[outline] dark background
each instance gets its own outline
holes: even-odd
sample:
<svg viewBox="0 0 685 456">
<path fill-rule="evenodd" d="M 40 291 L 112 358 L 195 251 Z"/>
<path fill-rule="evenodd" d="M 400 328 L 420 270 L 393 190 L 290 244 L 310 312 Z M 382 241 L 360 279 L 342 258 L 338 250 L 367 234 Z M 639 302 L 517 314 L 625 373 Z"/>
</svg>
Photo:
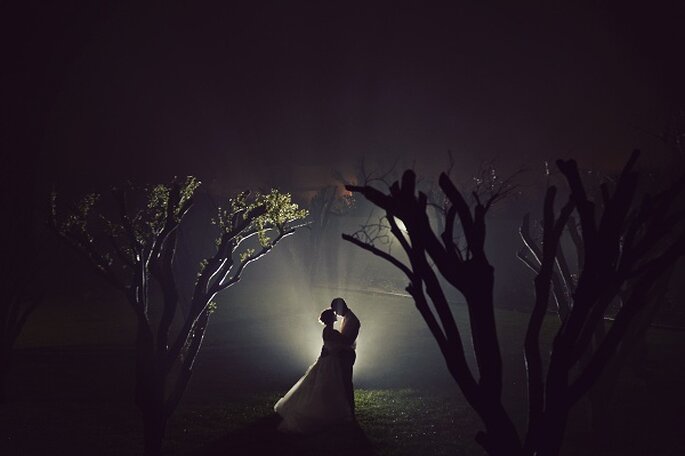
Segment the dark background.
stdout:
<svg viewBox="0 0 685 456">
<path fill-rule="evenodd" d="M 683 16 L 678 2 L 604 2 L 453 2 L 449 3 L 415 2 L 225 2 L 212 5 L 149 3 L 8 2 L 3 4 L 3 151 L 10 157 L 30 157 L 38 163 L 41 183 L 62 187 L 100 187 L 126 179 L 162 181 L 175 174 L 193 174 L 223 190 L 259 184 L 309 188 L 330 180 L 330 168 L 347 169 L 362 156 L 401 157 L 444 168 L 447 150 L 454 151 L 459 167 L 469 173 L 483 159 L 497 158 L 502 169 L 541 165 L 542 160 L 574 156 L 589 168 L 616 169 L 633 147 L 643 147 L 651 158 L 643 164 L 670 160 L 659 141 L 643 131 L 661 134 L 683 102 Z"/>
<path fill-rule="evenodd" d="M 525 211 L 541 212 L 536 193 L 545 183 L 544 161 L 574 156 L 583 168 L 607 175 L 615 174 L 634 147 L 644 150 L 640 165 L 651 176 L 684 169 L 672 146 L 674 124 L 683 126 L 685 17 L 679 2 L 580 1 L 576 2 L 218 2 L 213 4 L 154 2 L 26 2 L 4 2 L 0 7 L 1 173 L 21 204 L 31 204 L 36 226 L 44 224 L 48 191 L 56 189 L 64 201 L 89 191 L 103 192 L 122 181 L 164 182 L 176 175 L 196 175 L 205 183 L 201 199 L 184 228 L 179 259 L 186 278 L 192 278 L 200 255 L 213 245 L 213 233 L 207 221 L 220 197 L 241 189 L 278 186 L 305 204 L 313 191 L 333 182 L 334 169 L 351 179 L 361 156 L 381 167 L 412 165 L 429 178 L 448 166 L 447 150 L 454 152 L 456 181 L 465 182 L 489 159 L 503 176 L 525 167 L 520 194 L 492 213 L 488 250 L 497 271 L 496 296 L 498 309 L 527 309 L 531 302 L 531 276 L 514 257 L 519 245 L 516 230 Z M 447 375 L 438 350 L 408 299 L 368 294 L 389 282 L 401 292 L 402 284 L 382 263 L 339 239 L 340 232 L 354 231 L 359 218 L 334 222 L 326 239 L 330 270 L 323 288 L 309 287 L 306 274 L 307 231 L 300 232 L 247 272 L 245 282 L 221 297 L 184 404 L 229 402 L 250 389 L 277 391 L 288 387 L 314 359 L 320 347 L 320 329 L 315 318 L 334 293 L 346 296 L 364 324 L 355 375 L 361 387 L 434 386 L 451 393 L 458 391 Z M 48 262 L 48 301 L 35 314 L 18 343 L 21 349 L 14 386 L 19 396 L 49 404 L 74 400 L 111 407 L 132 397 L 130 352 L 134 321 L 125 303 L 69 251 L 44 235 L 37 259 Z M 682 332 L 654 335 L 654 356 L 671 376 L 658 374 L 650 387 L 666 401 L 643 401 L 643 383 L 630 383 L 623 393 L 634 436 L 650 414 L 664 434 L 675 440 L 682 417 Z M 526 314 L 505 311 L 500 318 L 507 366 L 507 402 L 523 417 L 524 375 L 519 346 Z M 466 326 L 463 308 L 456 314 Z"/>
</svg>

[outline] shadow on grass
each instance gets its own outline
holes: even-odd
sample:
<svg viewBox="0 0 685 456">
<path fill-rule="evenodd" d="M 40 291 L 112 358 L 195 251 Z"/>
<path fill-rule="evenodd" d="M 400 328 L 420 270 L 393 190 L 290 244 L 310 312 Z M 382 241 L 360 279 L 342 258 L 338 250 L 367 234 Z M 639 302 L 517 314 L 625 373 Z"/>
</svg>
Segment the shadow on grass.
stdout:
<svg viewBox="0 0 685 456">
<path fill-rule="evenodd" d="M 325 430 L 315 434 L 307 435 L 298 435 L 284 434 L 278 431 L 277 427 L 281 419 L 276 413 L 261 418 L 241 428 L 229 433 L 224 437 L 209 444 L 200 450 L 192 452 L 192 456 L 237 455 L 312 455 L 353 455 L 370 456 L 374 454 L 371 442 L 357 423 L 348 423 Z"/>
</svg>

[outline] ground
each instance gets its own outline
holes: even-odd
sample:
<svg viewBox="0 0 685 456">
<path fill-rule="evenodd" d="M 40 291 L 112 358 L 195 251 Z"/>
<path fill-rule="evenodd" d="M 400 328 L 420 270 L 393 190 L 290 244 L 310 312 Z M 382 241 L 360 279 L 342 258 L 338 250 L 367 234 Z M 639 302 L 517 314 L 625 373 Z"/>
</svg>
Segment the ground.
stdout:
<svg viewBox="0 0 685 456">
<path fill-rule="evenodd" d="M 323 289 L 293 303 L 287 313 L 262 304 L 291 299 L 283 290 L 246 288 L 215 315 L 185 398 L 170 424 L 166 449 L 169 455 L 259 454 L 460 455 L 483 455 L 473 438 L 481 426 L 447 373 L 434 342 L 407 298 L 347 292 L 348 301 L 363 322 L 355 380 L 357 388 L 358 423 L 305 438 L 279 435 L 275 429 L 279 418 L 272 411 L 273 404 L 297 379 L 316 356 L 320 341 L 316 315 L 332 291 Z M 0 409 L 0 454 L 7 455 L 140 455 L 140 420 L 132 401 L 131 327 L 127 309 L 102 298 L 88 298 L 99 302 L 64 304 L 43 309 L 28 329 L 16 354 L 15 367 L 10 382 L 11 401 Z M 591 444 L 587 427 L 587 407 L 582 402 L 573 412 L 564 448 L 564 455 L 672 455 L 685 453 L 685 439 L 680 431 L 685 412 L 685 364 L 684 333 L 657 327 L 649 331 L 649 349 L 645 364 L 624 372 L 617 393 L 612 422 L 607 424 L 602 442 Z M 502 310 L 497 315 L 505 364 L 505 403 L 520 428 L 525 425 L 525 375 L 520 350 L 526 313 Z M 468 317 L 458 303 L 453 307 L 458 321 L 464 326 Z M 544 327 L 547 341 L 557 326 L 552 315 Z M 89 343 L 97 333 L 98 345 Z"/>
</svg>

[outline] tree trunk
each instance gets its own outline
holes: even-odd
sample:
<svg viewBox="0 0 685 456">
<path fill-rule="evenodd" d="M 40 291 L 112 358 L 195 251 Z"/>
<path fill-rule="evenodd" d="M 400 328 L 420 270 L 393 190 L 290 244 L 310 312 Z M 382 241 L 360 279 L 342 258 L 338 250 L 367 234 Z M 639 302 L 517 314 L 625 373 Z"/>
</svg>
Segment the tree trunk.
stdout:
<svg viewBox="0 0 685 456">
<path fill-rule="evenodd" d="M 523 456 L 523 450 L 521 441 L 515 427 L 501 404 L 494 404 L 489 406 L 489 410 L 483 414 L 486 430 L 485 434 L 480 434 L 475 438 L 483 447 L 490 456 Z"/>
<path fill-rule="evenodd" d="M 0 367 L 0 405 L 6 404 L 8 400 L 7 395 L 7 382 L 9 367 L 3 363 Z"/>
<path fill-rule="evenodd" d="M 11 347 L 2 347 L 0 354 L 0 404 L 6 404 L 8 400 L 7 388 L 7 384 L 11 368 L 12 358 Z"/>
<path fill-rule="evenodd" d="M 563 441 L 568 418 L 568 410 L 560 410 L 555 413 L 549 413 L 545 415 L 543 427 L 540 437 L 538 448 L 534 453 L 537 456 L 558 456 L 560 452 Z"/>
<path fill-rule="evenodd" d="M 613 400 L 615 385 L 620 369 L 618 367 L 614 367 L 602 375 L 588 393 L 588 398 L 590 410 L 590 427 L 591 439 L 594 445 L 598 447 L 602 444 L 603 438 L 607 436 L 607 428 L 611 421 L 611 407 Z"/>
<path fill-rule="evenodd" d="M 152 410 L 144 411 L 143 414 L 144 451 L 145 456 L 160 456 L 162 453 L 162 445 L 165 433 L 167 422 L 167 417 L 162 407 L 151 407 Z"/>
<path fill-rule="evenodd" d="M 144 440 L 144 452 L 145 456 L 159 456 L 162 452 L 162 445 L 165 433 L 168 416 L 165 409 L 163 399 L 164 383 L 160 377 L 156 375 L 154 368 L 139 374 L 137 388 L 137 404 L 142 413 Z"/>
<path fill-rule="evenodd" d="M 142 413 L 144 440 L 144 456 L 160 456 L 168 417 L 165 410 L 164 403 L 165 377 L 161 361 L 156 355 L 153 338 L 146 320 L 141 313 L 138 323 L 138 332 L 136 342 L 136 404 Z"/>
</svg>

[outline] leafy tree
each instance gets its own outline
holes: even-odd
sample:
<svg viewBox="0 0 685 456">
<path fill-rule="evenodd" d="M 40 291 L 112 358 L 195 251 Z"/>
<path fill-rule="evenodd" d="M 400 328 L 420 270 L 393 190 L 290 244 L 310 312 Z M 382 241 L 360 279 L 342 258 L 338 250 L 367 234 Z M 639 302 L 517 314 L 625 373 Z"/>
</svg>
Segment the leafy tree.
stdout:
<svg viewBox="0 0 685 456">
<path fill-rule="evenodd" d="M 485 429 L 475 439 L 493 456 L 529 455 L 550 456 L 559 454 L 570 408 L 587 393 L 611 359 L 659 279 L 685 252 L 685 214 L 677 210 L 675 203 L 685 187 L 685 177 L 664 192 L 635 203 L 638 175 L 633 169 L 639 154 L 635 153 L 625 167 L 612 192 L 607 184 L 602 187 L 604 205 L 600 212 L 588 198 L 575 162 L 560 160 L 556 163 L 570 187 L 570 197 L 557 216 L 553 207 L 557 191 L 553 185 L 547 189 L 543 209 L 543 236 L 540 266 L 534 279 L 535 299 L 523 346 L 528 376 L 528 423 L 525 436 L 521 438 L 501 401 L 503 379 L 502 362 L 494 314 L 493 291 L 495 272 L 485 253 L 486 213 L 507 188 L 497 187 L 485 197 L 475 192 L 473 209 L 446 174 L 440 175 L 439 184 L 449 202 L 443 231 L 437 234 L 429 221 L 427 195 L 421 192 L 416 193 L 416 175 L 410 169 L 386 193 L 369 186 L 347 188 L 361 194 L 384 211 L 389 229 L 398 241 L 407 257 L 399 257 L 378 247 L 362 230 L 355 235 L 342 235 L 345 239 L 393 264 L 405 274 L 409 282 L 407 289 L 441 350 L 448 369 L 469 403 L 482 419 Z M 580 234 L 585 254 L 567 321 L 556 332 L 546 373 L 543 364 L 539 338 L 548 303 L 552 277 L 561 234 L 575 209 L 580 222 Z M 478 377 L 468 364 L 460 330 L 449 307 L 439 275 L 464 296 L 467 305 Z M 578 361 L 588 349 L 596 328 L 613 299 L 627 283 L 634 291 L 618 312 L 614 321 L 588 362 L 581 368 Z M 461 236 L 455 240 L 456 228 L 461 228 Z"/>
<path fill-rule="evenodd" d="M 205 334 L 210 315 L 216 306 L 214 299 L 219 293 L 237 283 L 248 265 L 267 254 L 282 239 L 294 233 L 299 226 L 293 224 L 308 214 L 291 201 L 290 195 L 274 190 L 265 194 L 242 193 L 230 199 L 213 220 L 219 231 L 213 256 L 201 262 L 190 302 L 181 302 L 174 265 L 179 227 L 193 204 L 195 192 L 201 182 L 190 176 L 184 180 L 174 180 L 171 184 L 148 187 L 139 192 L 132 188 L 116 189 L 112 192 L 118 218 L 116 223 L 108 218 L 105 209 L 95 210 L 100 195 L 89 194 L 60 218 L 53 194 L 51 226 L 55 232 L 92 264 L 97 272 L 115 288 L 123 293 L 136 318 L 137 326 L 135 345 L 135 401 L 143 416 L 145 455 L 160 455 L 167 421 L 177 406 L 191 378 L 194 363 Z M 149 292 L 154 283 L 160 287 L 160 297 Z M 174 324 L 180 310 L 180 324 Z"/>
</svg>

